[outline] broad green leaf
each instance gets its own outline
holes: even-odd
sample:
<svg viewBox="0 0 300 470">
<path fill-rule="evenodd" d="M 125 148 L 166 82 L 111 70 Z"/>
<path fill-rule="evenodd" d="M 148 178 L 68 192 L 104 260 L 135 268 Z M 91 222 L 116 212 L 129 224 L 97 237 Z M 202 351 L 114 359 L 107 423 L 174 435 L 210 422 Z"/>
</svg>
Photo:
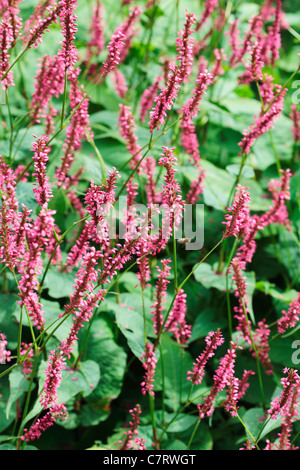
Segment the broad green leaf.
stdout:
<svg viewBox="0 0 300 470">
<path fill-rule="evenodd" d="M 109 402 L 118 397 L 122 387 L 126 364 L 127 356 L 123 348 L 118 345 L 111 336 L 112 333 L 107 324 L 99 319 L 93 325 L 88 339 L 87 358 L 90 358 L 97 362 L 101 371 L 101 378 L 89 399 L 90 403 Z"/>
<path fill-rule="evenodd" d="M 162 390 L 162 381 L 164 379 L 165 393 L 169 407 L 175 412 L 177 411 L 181 403 L 185 402 L 191 389 L 191 385 L 189 381 L 186 380 L 187 375 L 187 371 L 192 370 L 193 361 L 190 355 L 186 350 L 182 349 L 178 343 L 166 335 L 162 335 L 161 342 L 161 349 L 159 349 L 160 357 L 158 360 L 156 369 L 154 390 Z M 163 362 L 161 359 L 162 356 Z"/>
<path fill-rule="evenodd" d="M 52 267 L 48 270 L 45 281 L 44 287 L 48 289 L 48 292 L 50 296 L 56 299 L 65 298 L 63 297 L 68 297 L 72 294 L 74 290 L 75 278 L 75 274 L 68 272 L 61 272 L 56 269 Z"/>
<path fill-rule="evenodd" d="M 29 387 L 29 380 L 25 377 L 20 368 L 16 368 L 9 374 L 10 392 L 9 398 L 7 403 L 6 412 L 6 418 L 8 421 L 12 405 L 19 399 L 28 391 Z"/>
<path fill-rule="evenodd" d="M 226 327 L 227 323 L 227 319 L 219 318 L 218 311 L 212 308 L 208 308 L 204 310 L 199 314 L 198 314 L 192 328 L 192 335 L 190 341 L 191 342 L 203 337 L 207 336 L 210 331 L 215 331 L 219 328 L 221 329 Z"/>
</svg>

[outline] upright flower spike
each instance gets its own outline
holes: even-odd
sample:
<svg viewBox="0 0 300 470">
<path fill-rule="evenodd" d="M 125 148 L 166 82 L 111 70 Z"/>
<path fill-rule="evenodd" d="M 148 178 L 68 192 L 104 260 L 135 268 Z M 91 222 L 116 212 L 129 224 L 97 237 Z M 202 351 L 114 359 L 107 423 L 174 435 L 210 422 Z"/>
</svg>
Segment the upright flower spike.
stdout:
<svg viewBox="0 0 300 470">
<path fill-rule="evenodd" d="M 101 300 L 104 300 L 103 295 L 105 291 L 104 290 L 100 290 L 94 294 L 87 295 L 86 298 L 81 301 L 81 304 L 78 308 L 73 319 L 73 323 L 67 339 L 61 342 L 59 349 L 67 358 L 70 358 L 75 343 L 78 338 L 77 335 L 79 331 L 82 327 L 84 323 L 89 321 L 92 316 L 94 310 L 98 305 Z"/>
<path fill-rule="evenodd" d="M 255 122 L 251 124 L 250 128 L 243 132 L 244 137 L 238 144 L 241 149 L 240 156 L 244 154 L 249 154 L 253 145 L 258 138 L 269 130 L 274 127 L 274 123 L 280 116 L 282 111 L 283 103 L 283 98 L 286 92 L 286 89 L 280 89 L 278 93 L 278 98 L 274 101 L 267 111 L 260 116 L 256 118 Z"/>
<path fill-rule="evenodd" d="M 65 307 L 64 313 L 59 316 L 66 315 L 78 309 L 85 308 L 86 306 L 86 302 L 84 296 L 87 296 L 93 292 L 97 279 L 98 274 L 95 268 L 96 265 L 100 256 L 100 252 L 96 251 L 95 247 L 91 247 L 89 251 L 85 254 L 82 265 L 77 272 L 74 286 L 74 290 L 70 298 L 70 302 Z"/>
<path fill-rule="evenodd" d="M 153 104 L 153 103 L 158 92 L 160 83 L 163 77 L 159 76 L 156 79 L 150 87 L 145 89 L 141 97 L 140 102 L 140 118 L 141 122 L 145 122 L 148 111 L 152 108 Z"/>
<path fill-rule="evenodd" d="M 41 274 L 43 262 L 41 255 L 42 251 L 47 249 L 48 244 L 52 237 L 55 224 L 53 217 L 56 211 L 51 211 L 43 206 L 37 217 L 27 231 L 26 236 L 28 246 L 18 268 L 18 272 L 22 275 L 19 282 L 20 297 L 19 306 L 26 306 L 29 315 L 32 320 L 34 325 L 39 329 L 43 328 L 44 324 L 44 319 L 42 305 L 39 300 L 38 290 L 39 284 L 37 279 L 37 275 Z"/>
<path fill-rule="evenodd" d="M 117 178 L 120 176 L 116 169 L 115 169 L 108 175 L 107 184 L 100 186 L 95 185 L 93 180 L 91 180 L 90 187 L 87 192 L 85 197 L 86 211 L 92 216 L 92 223 L 91 227 L 92 233 L 92 237 L 94 240 L 105 244 L 109 238 L 109 228 L 107 224 L 107 216 L 115 200 L 115 191 L 117 183 Z"/>
<path fill-rule="evenodd" d="M 254 371 L 248 370 L 244 370 L 243 375 L 241 379 L 236 378 L 234 376 L 229 379 L 229 384 L 227 390 L 227 395 L 226 399 L 222 404 L 227 412 L 229 412 L 233 417 L 237 416 L 237 411 L 239 407 L 238 405 L 238 401 L 243 398 L 246 392 L 249 387 L 249 379 L 251 375 L 255 375 Z"/>
<path fill-rule="evenodd" d="M 268 33 L 266 36 L 266 40 L 265 49 L 270 52 L 271 56 L 269 60 L 270 65 L 274 66 L 276 61 L 279 59 L 279 52 L 281 45 L 281 36 L 280 31 L 281 27 L 282 9 L 282 4 L 281 0 L 276 0 L 275 16 L 273 24 L 268 28 Z"/>
<path fill-rule="evenodd" d="M 165 325 L 165 331 L 168 331 L 174 334 L 174 337 L 178 342 L 180 344 L 184 346 L 191 335 L 191 326 L 186 323 L 186 314 L 187 312 L 186 299 L 187 296 L 182 288 L 177 294 L 174 303 L 173 307 L 169 314 L 168 318 Z"/>
<path fill-rule="evenodd" d="M 116 29 L 114 34 L 122 34 L 124 38 L 124 42 L 119 51 L 120 57 L 120 63 L 124 61 L 131 47 L 132 40 L 136 33 L 134 29 L 135 24 L 140 15 L 142 10 L 141 10 L 140 6 L 132 6 L 130 10 L 128 18 L 120 25 Z"/>
<path fill-rule="evenodd" d="M 4 18 L 0 24 L 0 75 L 1 85 L 4 90 L 8 89 L 10 86 L 14 86 L 13 71 L 7 72 L 10 66 L 10 61 L 9 63 L 10 56 L 9 51 L 13 42 L 13 32 L 8 20 Z"/>
<path fill-rule="evenodd" d="M 258 40 L 261 38 L 263 23 L 262 19 L 260 15 L 254 15 L 249 21 L 249 27 L 248 31 L 244 33 L 244 39 L 239 49 L 232 58 L 230 62 L 231 66 L 237 66 L 243 58 L 245 54 L 249 51 L 253 42 L 253 38 Z"/>
<path fill-rule="evenodd" d="M 124 432 L 125 437 L 122 441 L 118 441 L 120 445 L 119 450 L 128 450 L 134 448 L 134 441 L 138 435 L 138 429 L 140 425 L 140 419 L 141 409 L 140 405 L 137 405 L 132 409 L 128 411 L 130 412 L 132 417 L 130 422 L 129 423 L 129 428 L 128 430 Z"/>
<path fill-rule="evenodd" d="M 179 112 L 183 117 L 183 119 L 188 118 L 193 119 L 196 115 L 198 113 L 199 109 L 200 102 L 206 93 L 207 87 L 213 83 L 213 78 L 212 74 L 207 71 L 207 69 L 202 70 L 202 67 L 197 77 L 196 81 L 196 85 L 193 91 L 192 97 L 188 100 L 186 104 L 181 108 Z"/>
<path fill-rule="evenodd" d="M 49 409 L 45 415 L 37 419 L 30 428 L 31 429 L 24 428 L 24 433 L 22 437 L 21 435 L 21 440 L 28 442 L 32 441 L 41 437 L 42 433 L 50 427 L 55 424 L 57 418 L 64 419 L 67 412 L 63 403 L 59 405 L 55 405 Z"/>
<path fill-rule="evenodd" d="M 196 27 L 196 31 L 202 30 L 201 29 L 204 24 L 212 14 L 214 10 L 214 9 L 218 8 L 218 3 L 220 3 L 216 0 L 205 0 L 204 5 L 204 9 L 202 13 L 201 17 Z"/>
<path fill-rule="evenodd" d="M 8 362 L 10 362 L 11 358 L 10 359 L 11 353 L 10 351 L 6 349 L 6 347 L 8 343 L 6 337 L 7 336 L 3 333 L 0 333 L 0 364 L 4 364 Z"/>
<path fill-rule="evenodd" d="M 69 69 L 69 68 L 74 66 L 78 59 L 78 55 L 77 50 L 75 44 L 74 46 L 75 35 L 77 31 L 77 25 L 76 23 L 77 17 L 75 13 L 77 6 L 78 0 L 60 0 L 59 4 L 61 8 L 59 14 L 61 22 L 63 33 L 64 38 L 60 52 L 59 50 L 59 55 L 64 65 L 65 69 Z"/>
<path fill-rule="evenodd" d="M 224 342 L 224 339 L 219 329 L 215 332 L 211 332 L 205 337 L 206 347 L 200 356 L 196 360 L 196 361 L 193 365 L 193 370 L 187 372 L 187 380 L 189 380 L 194 384 L 200 385 L 205 374 L 205 367 L 209 359 L 215 355 L 214 350 Z"/>
<path fill-rule="evenodd" d="M 190 13 L 186 10 L 185 18 L 185 22 L 183 30 L 178 33 L 176 40 L 176 45 L 177 55 L 176 59 L 179 63 L 179 74 L 183 83 L 186 82 L 192 70 L 193 62 L 193 54 L 194 40 L 190 37 L 194 32 L 192 26 L 196 21 L 195 14 Z"/>
<path fill-rule="evenodd" d="M 271 361 L 269 355 L 270 347 L 268 342 L 271 332 L 270 328 L 267 324 L 265 319 L 264 319 L 258 323 L 253 335 L 253 340 L 255 344 L 257 355 L 266 372 L 268 375 L 272 374 L 274 369 Z M 257 356 L 253 350 L 253 357 Z"/>
<path fill-rule="evenodd" d="M 56 3 L 55 0 L 40 0 L 36 6 L 35 5 L 34 10 L 32 14 L 28 20 L 27 19 L 24 26 L 24 30 L 26 33 L 33 29 L 40 20 L 45 14 L 45 13 L 50 6 Z"/>
<path fill-rule="evenodd" d="M 70 105 L 72 110 L 76 109 L 66 130 L 66 138 L 63 145 L 64 153 L 62 157 L 60 166 L 57 168 L 55 176 L 57 186 L 66 189 L 70 181 L 69 172 L 75 157 L 75 152 L 81 149 L 83 137 L 88 133 L 92 136 L 91 129 L 89 123 L 89 117 L 88 110 L 89 100 L 84 91 L 83 87 L 79 86 L 77 75 L 78 71 L 72 73 L 69 79 L 71 84 L 70 91 Z"/>
<path fill-rule="evenodd" d="M 147 342 L 145 346 L 145 350 L 141 357 L 143 367 L 145 370 L 144 380 L 141 384 L 142 390 L 142 395 L 146 395 L 147 392 L 153 396 L 156 394 L 153 390 L 154 385 L 153 385 L 157 361 L 154 350 L 154 346 Z"/>
<path fill-rule="evenodd" d="M 57 352 L 53 349 L 50 353 L 46 370 L 44 372 L 46 377 L 40 399 L 40 402 L 45 409 L 50 408 L 55 405 L 57 405 L 57 391 L 60 385 L 62 378 L 62 371 L 65 367 L 65 361 L 61 351 Z"/>
<path fill-rule="evenodd" d="M 196 80 L 196 86 L 191 97 L 183 107 L 178 111 L 181 116 L 181 143 L 187 154 L 192 156 L 195 164 L 197 164 L 200 159 L 199 146 L 194 123 L 192 121 L 198 112 L 201 99 L 206 94 L 206 90 L 209 85 L 213 83 L 213 76 L 206 70 L 201 69 Z"/>
<path fill-rule="evenodd" d="M 118 66 L 121 61 L 121 51 L 124 44 L 125 37 L 123 33 L 119 31 L 112 35 L 111 39 L 107 47 L 108 53 L 106 61 L 104 62 L 100 71 L 100 78 L 95 81 L 103 81 L 106 76 Z"/>
<path fill-rule="evenodd" d="M 42 42 L 42 37 L 45 32 L 49 30 L 49 26 L 53 23 L 57 23 L 58 21 L 59 14 L 61 10 L 63 5 L 60 3 L 53 3 L 53 5 L 49 5 L 47 8 L 48 15 L 40 16 L 37 22 L 33 27 L 33 28 L 29 30 L 28 34 L 24 36 L 23 41 L 24 39 L 26 49 L 30 49 L 32 47 L 37 48 L 38 44 Z"/>
<path fill-rule="evenodd" d="M 231 380 L 234 376 L 234 369 L 235 365 L 236 353 L 238 347 L 236 342 L 231 341 L 230 346 L 225 355 L 221 359 L 218 367 L 213 378 L 213 384 L 211 389 L 208 395 L 204 399 L 204 403 L 197 406 L 199 411 L 199 415 L 200 419 L 211 416 L 214 410 L 214 405 L 216 398 L 220 391 L 224 390 L 225 387 L 229 387 L 231 383 Z"/>
<path fill-rule="evenodd" d="M 236 192 L 232 206 L 228 210 L 228 212 L 225 216 L 226 221 L 222 223 L 227 226 L 223 234 L 223 238 L 228 238 L 226 237 L 232 236 L 236 237 L 247 232 L 248 231 L 249 215 L 249 205 L 251 201 L 249 193 L 246 188 L 239 184 L 236 189 Z"/>
<path fill-rule="evenodd" d="M 300 378 L 297 372 L 294 369 L 286 368 L 283 371 L 286 376 L 281 379 L 281 383 L 283 387 L 281 394 L 275 397 L 270 406 L 268 413 L 271 418 L 276 419 L 279 415 L 283 417 L 287 415 L 290 406 L 293 399 L 295 389 L 299 390 L 300 384 Z"/>
<path fill-rule="evenodd" d="M 52 192 L 50 188 L 49 179 L 46 172 L 46 164 L 48 160 L 49 156 L 50 149 L 48 146 L 48 136 L 45 135 L 38 139 L 35 135 L 36 141 L 32 144 L 33 148 L 32 150 L 34 153 L 33 157 L 35 171 L 33 175 L 36 181 L 33 191 L 35 194 L 36 199 L 39 205 L 43 206 L 48 204 L 48 203 L 53 196 Z"/>
<path fill-rule="evenodd" d="M 290 181 L 292 174 L 290 169 L 284 170 L 280 169 L 281 174 L 280 181 L 272 180 L 269 185 L 268 188 L 272 195 L 272 205 L 269 210 L 262 215 L 259 220 L 260 227 L 265 227 L 272 223 L 277 223 L 286 226 L 289 230 L 290 226 L 290 222 L 288 216 L 288 212 L 286 206 L 286 201 L 290 199 Z"/>
<path fill-rule="evenodd" d="M 276 447 L 279 450 L 298 450 L 300 449 L 293 444 L 290 439 L 293 425 L 294 422 L 299 420 L 299 414 L 300 392 L 300 382 L 295 386 L 292 398 L 290 401 L 290 405 L 281 420 L 281 431 L 278 435 L 278 443 Z"/>
<path fill-rule="evenodd" d="M 170 269 L 169 265 L 172 261 L 169 259 L 165 259 L 161 262 L 163 268 L 157 267 L 158 277 L 156 285 L 155 296 L 155 303 L 151 306 L 153 310 L 151 311 L 153 323 L 155 334 L 158 334 L 163 324 L 163 317 L 164 303 L 166 298 L 167 292 L 167 286 L 169 283 L 168 277 L 170 274 Z"/>
<path fill-rule="evenodd" d="M 141 148 L 135 135 L 136 127 L 135 121 L 131 111 L 131 107 L 121 104 L 119 106 L 120 108 L 118 120 L 118 125 L 120 133 L 124 139 L 126 143 L 126 147 L 128 151 L 132 156 L 129 164 L 130 168 L 134 169 L 138 164 L 142 156 L 141 153 Z M 139 166 L 137 170 L 139 174 L 142 168 Z"/>
<path fill-rule="evenodd" d="M 155 129 L 159 130 L 165 123 L 167 111 L 171 109 L 177 96 L 180 85 L 181 86 L 182 82 L 179 68 L 171 64 L 169 67 L 168 81 L 167 85 L 163 88 L 159 94 L 155 99 L 155 105 L 150 112 L 150 119 L 149 123 L 150 131 L 152 134 Z"/>
<path fill-rule="evenodd" d="M 35 91 L 31 97 L 30 110 L 31 124 L 40 123 L 41 117 L 46 119 L 49 115 L 49 104 L 52 97 L 58 98 L 63 91 L 64 86 L 65 72 L 64 65 L 58 56 L 52 57 L 48 55 L 44 55 L 40 61 L 40 67 L 35 78 Z"/>
<path fill-rule="evenodd" d="M 172 230 L 177 228 L 180 224 L 183 214 L 183 203 L 180 186 L 175 177 L 176 169 L 173 167 L 177 164 L 177 160 L 174 154 L 174 148 L 162 147 L 164 151 L 159 160 L 158 164 L 165 167 L 166 171 L 166 175 L 164 177 L 164 182 L 161 195 L 163 207 L 165 211 L 163 223 L 163 239 L 167 241 L 171 234 Z"/>
<path fill-rule="evenodd" d="M 279 334 L 280 333 L 281 334 L 285 333 L 288 328 L 292 328 L 296 326 L 297 322 L 299 322 L 300 318 L 300 293 L 298 293 L 298 297 L 291 302 L 289 308 L 287 312 L 283 310 L 282 315 L 277 324 Z"/>
<path fill-rule="evenodd" d="M 0 262 L 5 264 L 12 272 L 24 255 L 26 247 L 25 234 L 29 226 L 29 220 L 30 212 L 26 206 L 22 205 L 23 213 L 19 211 L 19 207 L 16 195 L 16 181 L 15 174 L 7 164 L 5 164 L 4 160 L 0 155 L 0 189 L 2 201 L 2 207 L 0 213 L 0 238 L 1 242 L 0 249 Z"/>
<path fill-rule="evenodd" d="M 246 70 L 239 79 L 239 83 L 248 84 L 253 81 L 256 82 L 262 81 L 263 79 L 262 69 L 264 65 L 264 63 L 261 57 L 262 44 L 256 41 L 252 47 L 250 52 L 251 56 L 250 62 L 245 65 Z"/>
<path fill-rule="evenodd" d="M 93 10 L 91 21 L 90 30 L 91 38 L 87 45 L 88 49 L 87 54 L 87 58 L 88 62 L 94 55 L 96 57 L 104 50 L 105 46 L 103 27 L 104 26 L 103 21 L 103 6 L 99 0 L 96 0 L 96 4 L 94 5 Z"/>
<path fill-rule="evenodd" d="M 147 181 L 145 187 L 146 194 L 147 198 L 147 203 L 149 207 L 152 204 L 158 204 L 160 201 L 160 196 L 157 190 L 157 187 L 155 179 L 155 175 L 156 163 L 155 159 L 151 156 L 150 157 L 146 157 L 142 164 L 144 174 L 146 175 Z"/>
<path fill-rule="evenodd" d="M 211 73 L 213 77 L 213 78 L 215 82 L 215 78 L 225 73 L 223 67 L 223 63 L 227 58 L 226 53 L 225 55 L 224 49 L 217 49 L 217 47 L 214 51 L 215 59 L 214 65 L 212 70 Z"/>
<path fill-rule="evenodd" d="M 247 285 L 246 280 L 248 279 L 244 275 L 245 263 L 241 261 L 238 257 L 234 257 L 232 261 L 230 267 L 228 271 L 233 273 L 232 278 L 236 286 L 235 291 L 235 295 L 239 304 L 233 308 L 236 318 L 238 322 L 237 328 L 236 326 L 237 331 L 241 331 L 245 340 L 251 345 L 251 339 L 249 329 L 251 326 L 250 320 L 245 316 L 249 314 L 247 291 Z"/>
</svg>

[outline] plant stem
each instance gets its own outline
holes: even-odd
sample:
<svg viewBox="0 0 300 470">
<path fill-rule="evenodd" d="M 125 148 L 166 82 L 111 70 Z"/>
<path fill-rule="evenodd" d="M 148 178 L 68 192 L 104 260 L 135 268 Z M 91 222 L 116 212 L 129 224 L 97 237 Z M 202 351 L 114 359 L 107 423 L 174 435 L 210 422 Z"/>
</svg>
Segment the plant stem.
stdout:
<svg viewBox="0 0 300 470">
<path fill-rule="evenodd" d="M 188 444 L 186 448 L 186 450 L 189 450 L 191 445 L 192 445 L 192 443 L 194 439 L 196 433 L 200 424 L 201 420 L 200 418 L 199 418 L 195 426 L 189 441 Z"/>
</svg>

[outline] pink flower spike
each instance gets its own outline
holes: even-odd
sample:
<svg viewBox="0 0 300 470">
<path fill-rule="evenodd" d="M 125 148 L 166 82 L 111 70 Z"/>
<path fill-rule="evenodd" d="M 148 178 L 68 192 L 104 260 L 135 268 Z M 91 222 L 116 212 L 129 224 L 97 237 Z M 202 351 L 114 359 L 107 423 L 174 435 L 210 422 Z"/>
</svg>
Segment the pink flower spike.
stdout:
<svg viewBox="0 0 300 470">
<path fill-rule="evenodd" d="M 153 104 L 155 98 L 159 89 L 159 85 L 163 77 L 159 76 L 158 76 L 152 85 L 148 88 L 146 88 L 141 97 L 140 102 L 140 118 L 141 122 L 145 122 L 146 117 Z"/>
<path fill-rule="evenodd" d="M 62 378 L 62 371 L 65 367 L 65 360 L 61 351 L 57 352 L 54 350 L 52 350 L 49 357 L 47 367 L 45 371 L 46 377 L 43 387 L 42 393 L 40 398 L 40 402 L 45 409 L 57 405 L 57 391 L 60 385 Z"/>
<path fill-rule="evenodd" d="M 90 29 L 91 38 L 87 45 L 88 49 L 88 60 L 93 56 L 97 56 L 104 50 L 105 46 L 102 17 L 103 11 L 103 5 L 97 0 L 96 5 L 93 10 Z"/>
<path fill-rule="evenodd" d="M 40 438 L 43 432 L 53 425 L 54 425 L 57 418 L 62 420 L 66 418 L 67 412 L 66 408 L 63 403 L 59 405 L 55 405 L 50 408 L 45 415 L 40 418 L 38 418 L 30 428 L 31 429 L 24 428 L 24 434 L 21 438 L 21 440 L 26 440 L 24 441 L 29 442 Z"/>
<path fill-rule="evenodd" d="M 292 328 L 295 327 L 300 318 L 300 293 L 298 293 L 298 297 L 292 301 L 287 312 L 286 311 L 282 311 L 282 316 L 279 320 L 277 325 L 278 327 L 278 332 L 281 334 L 285 333 L 288 328 Z"/>
<path fill-rule="evenodd" d="M 205 372 L 205 367 L 209 359 L 215 355 L 214 350 L 224 342 L 224 339 L 219 329 L 215 332 L 211 332 L 206 336 L 205 341 L 207 346 L 202 353 L 196 360 L 196 361 L 193 365 L 193 371 L 188 371 L 187 374 L 188 375 L 187 380 L 189 380 L 194 384 L 200 385 L 204 376 Z"/>
<path fill-rule="evenodd" d="M 45 135 L 38 139 L 32 144 L 33 148 L 34 156 L 33 156 L 35 172 L 33 174 L 36 180 L 36 186 L 33 190 L 34 194 L 35 192 L 36 199 L 39 205 L 43 206 L 48 204 L 49 200 L 53 197 L 49 182 L 49 178 L 46 173 L 46 164 L 48 160 L 48 156 L 51 149 L 48 146 L 48 136 Z"/>
<path fill-rule="evenodd" d="M 151 311 L 152 315 L 154 330 L 156 334 L 158 334 L 163 324 L 163 313 L 162 315 L 165 300 L 167 294 L 166 289 L 167 291 L 167 285 L 171 282 L 167 279 L 170 274 L 170 269 L 169 264 L 171 263 L 171 259 L 163 259 L 161 263 L 163 268 L 157 267 L 158 274 L 158 278 L 156 283 L 155 298 L 155 303 L 150 307 L 154 310 Z"/>
<path fill-rule="evenodd" d="M 169 331 L 173 333 L 175 338 L 180 345 L 185 345 L 187 341 L 191 335 L 191 326 L 187 324 L 185 319 L 187 311 L 186 300 L 187 296 L 182 288 L 177 294 L 174 303 L 173 307 L 169 314 L 168 318 L 165 325 L 165 331 Z"/>
<path fill-rule="evenodd" d="M 75 35 L 77 31 L 77 25 L 76 23 L 77 17 L 75 14 L 75 9 L 76 11 L 78 0 L 60 0 L 59 4 L 61 8 L 59 14 L 62 26 L 64 39 L 61 51 L 59 53 L 60 58 L 61 58 L 66 70 L 75 65 L 78 59 L 78 55 L 76 46 L 74 45 Z"/>
<path fill-rule="evenodd" d="M 193 63 L 193 49 L 194 41 L 190 36 L 195 32 L 192 30 L 192 26 L 196 21 L 194 14 L 190 13 L 186 10 L 185 18 L 185 22 L 183 30 L 178 33 L 176 40 L 177 60 L 180 64 L 179 69 L 179 74 L 183 83 L 185 83 L 191 72 Z"/>
<path fill-rule="evenodd" d="M 268 413 L 271 418 L 276 419 L 278 415 L 282 416 L 282 417 L 286 416 L 289 408 L 293 399 L 294 391 L 299 390 L 300 384 L 300 378 L 297 372 L 293 369 L 285 368 L 283 372 L 287 375 L 281 379 L 281 383 L 283 387 L 281 394 L 277 396 L 272 402 Z"/>
<path fill-rule="evenodd" d="M 182 83 L 179 68 L 174 66 L 175 65 L 170 65 L 169 68 L 168 81 L 167 85 L 163 88 L 159 94 L 155 99 L 156 104 L 150 112 L 150 119 L 149 123 L 150 131 L 152 134 L 155 129 L 159 130 L 165 123 L 165 120 L 167 115 L 167 111 L 171 109 L 177 96 L 180 87 Z"/>
<path fill-rule="evenodd" d="M 146 372 L 144 376 L 144 380 L 141 384 L 142 390 L 142 395 L 146 395 L 147 392 L 153 396 L 154 396 L 153 385 L 154 378 L 157 360 L 155 356 L 154 350 L 154 346 L 147 342 L 145 346 L 145 350 L 140 359 L 143 360 L 143 366 Z"/>
<path fill-rule="evenodd" d="M 236 354 L 237 348 L 238 350 L 237 342 L 233 343 L 231 340 L 230 346 L 226 354 L 220 361 L 218 369 L 217 369 L 213 378 L 214 382 L 212 387 L 208 395 L 204 399 L 204 403 L 197 406 L 199 413 L 199 418 L 210 417 L 214 410 L 214 403 L 219 392 L 223 390 L 226 386 L 230 388 L 234 374 L 234 370 Z"/>
<path fill-rule="evenodd" d="M 129 423 L 129 430 L 124 432 L 125 438 L 121 441 L 118 443 L 122 445 L 120 446 L 119 450 L 126 450 L 133 449 L 134 447 L 134 442 L 137 442 L 138 436 L 138 429 L 140 425 L 140 419 L 141 409 L 140 405 L 136 405 L 130 412 L 132 417 L 130 422 Z"/>
<path fill-rule="evenodd" d="M 243 186 L 239 184 L 236 189 L 236 192 L 232 206 L 228 210 L 228 212 L 225 216 L 226 222 L 222 223 L 226 225 L 226 229 L 223 233 L 223 238 L 226 238 L 232 235 L 236 237 L 242 233 L 246 233 L 248 229 L 249 215 L 249 205 L 251 201 L 249 193 Z"/>
<path fill-rule="evenodd" d="M 8 343 L 6 337 L 6 335 L 2 333 L 0 333 L 0 364 L 5 364 L 6 362 L 10 362 L 11 358 L 10 359 L 11 352 L 6 349 L 6 347 Z"/>
</svg>

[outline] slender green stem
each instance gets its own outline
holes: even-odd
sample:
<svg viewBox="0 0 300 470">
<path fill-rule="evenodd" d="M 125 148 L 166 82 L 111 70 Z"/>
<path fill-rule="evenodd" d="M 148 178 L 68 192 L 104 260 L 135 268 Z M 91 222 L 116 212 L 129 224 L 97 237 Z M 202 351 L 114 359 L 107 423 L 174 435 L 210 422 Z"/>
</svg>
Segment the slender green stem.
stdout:
<svg viewBox="0 0 300 470">
<path fill-rule="evenodd" d="M 177 259 L 177 250 L 175 234 L 175 224 L 173 224 L 173 255 L 174 273 L 174 283 L 175 293 L 179 292 L 178 291 L 178 278 Z"/>
<path fill-rule="evenodd" d="M 230 336 L 231 339 L 232 337 L 233 332 L 232 323 L 232 319 L 230 301 L 229 277 L 229 267 L 231 263 L 232 259 L 237 247 L 238 243 L 238 238 L 236 238 L 232 247 L 226 267 L 226 274 L 225 272 L 226 280 L 226 298 L 227 306 L 228 320 L 228 324 Z"/>
<path fill-rule="evenodd" d="M 18 330 L 18 338 L 17 355 L 17 362 L 19 363 L 21 358 L 20 349 L 21 351 L 22 333 L 22 327 L 23 311 L 23 307 L 21 307 L 20 312 L 20 318 Z"/>
<path fill-rule="evenodd" d="M 30 379 L 29 386 L 23 411 L 22 416 L 24 417 L 20 426 L 19 433 L 17 434 L 21 435 L 23 432 L 25 419 L 26 419 L 30 402 L 31 397 L 32 387 L 35 376 L 35 372 L 39 355 L 40 354 L 36 353 L 35 356 L 32 367 L 32 370 Z M 19 446 L 20 442 L 18 442 Z"/>
<path fill-rule="evenodd" d="M 105 163 L 101 154 L 95 143 L 95 142 L 93 138 L 89 131 L 87 129 L 86 133 L 87 139 L 90 144 L 94 150 L 95 152 L 101 168 L 102 176 L 102 183 L 105 184 L 107 183 L 106 174 L 106 168 Z"/>
<path fill-rule="evenodd" d="M 165 366 L 164 362 L 162 346 L 160 340 L 159 346 L 160 354 L 161 368 L 162 386 L 162 423 L 164 426 L 165 418 Z"/>
<path fill-rule="evenodd" d="M 191 446 L 197 431 L 201 421 L 201 419 L 199 418 L 195 426 L 189 441 L 187 446 L 186 449 L 187 450 L 189 450 Z"/>
<path fill-rule="evenodd" d="M 61 129 L 63 128 L 65 112 L 66 103 L 67 91 L 67 67 L 65 70 L 64 84 L 63 99 L 62 107 L 61 118 Z"/>
<path fill-rule="evenodd" d="M 257 449 L 258 450 L 260 450 L 256 441 L 256 440 L 252 434 L 249 430 L 249 429 L 246 425 L 242 419 L 237 412 L 237 417 L 245 429 L 246 431 L 249 435 L 253 443 Z"/>
<path fill-rule="evenodd" d="M 262 402 L 262 405 L 265 412 L 266 410 L 265 399 L 261 371 L 259 355 L 254 341 L 249 321 L 246 307 L 244 301 L 244 299 L 241 299 L 244 313 L 247 324 L 252 347 L 255 354 L 257 366 L 257 371 L 259 383 Z"/>
</svg>

